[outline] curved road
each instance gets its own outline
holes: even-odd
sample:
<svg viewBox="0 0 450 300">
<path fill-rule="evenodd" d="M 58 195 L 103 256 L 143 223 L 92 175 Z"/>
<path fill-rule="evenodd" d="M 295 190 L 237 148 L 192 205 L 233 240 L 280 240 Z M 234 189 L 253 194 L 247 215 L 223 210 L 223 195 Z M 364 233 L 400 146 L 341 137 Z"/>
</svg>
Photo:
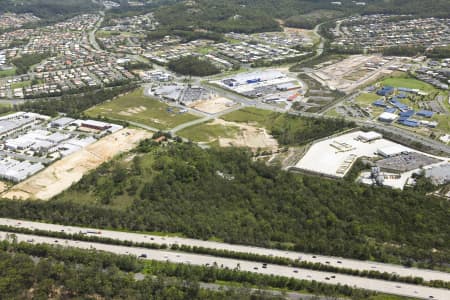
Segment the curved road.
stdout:
<svg viewBox="0 0 450 300">
<path fill-rule="evenodd" d="M 234 269 L 236 268 L 242 271 L 246 271 L 260 274 L 290 277 L 297 279 L 310 280 L 330 284 L 339 284 L 379 292 L 417 298 L 428 299 L 439 299 L 443 300 L 450 299 L 450 290 L 440 289 L 386 281 L 365 278 L 346 275 L 308 270 L 276 265 L 269 265 L 265 268 L 259 263 L 242 260 L 221 258 L 204 255 L 188 254 L 178 252 L 158 250 L 151 250 L 143 248 L 112 245 L 61 239 L 22 234 L 15 234 L 19 242 L 29 242 L 35 244 L 41 243 L 74 247 L 84 249 L 93 249 L 110 252 L 117 254 L 138 256 L 144 254 L 148 257 L 144 258 L 159 261 L 169 261 L 175 263 L 182 263 L 196 265 L 206 265 Z M 9 234 L 5 232 L 0 232 L 0 239 L 7 239 Z"/>
<path fill-rule="evenodd" d="M 173 244 L 183 245 L 225 250 L 243 253 L 251 253 L 260 255 L 280 257 L 288 258 L 294 260 L 298 259 L 309 262 L 319 263 L 336 267 L 360 270 L 375 271 L 391 273 L 395 273 L 401 276 L 414 276 L 423 278 L 425 281 L 436 280 L 440 280 L 450 282 L 450 273 L 435 271 L 426 269 L 408 268 L 398 265 L 356 260 L 337 257 L 309 254 L 305 253 L 264 248 L 207 241 L 176 237 L 166 237 L 136 233 L 130 233 L 117 231 L 87 228 L 35 222 L 3 218 L 0 218 L 0 225 L 4 225 L 19 228 L 35 229 L 55 232 L 78 233 L 82 232 L 91 235 L 123 241 L 131 241 L 137 243 L 141 242 L 172 245 Z M 97 234 L 100 230 L 101 234 Z"/>
</svg>

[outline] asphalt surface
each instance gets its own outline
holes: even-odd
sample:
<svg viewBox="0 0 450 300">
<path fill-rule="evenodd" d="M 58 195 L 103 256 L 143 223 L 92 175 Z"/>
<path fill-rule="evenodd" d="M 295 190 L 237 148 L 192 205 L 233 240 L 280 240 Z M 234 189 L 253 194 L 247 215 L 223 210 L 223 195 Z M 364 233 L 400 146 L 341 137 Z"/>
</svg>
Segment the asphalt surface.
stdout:
<svg viewBox="0 0 450 300">
<path fill-rule="evenodd" d="M 236 269 L 261 274 L 282 276 L 331 284 L 347 285 L 353 287 L 379 292 L 423 299 L 439 299 L 443 300 L 450 299 L 450 290 L 440 289 L 386 281 L 325 272 L 316 271 L 269 264 L 265 269 L 261 263 L 259 263 L 242 260 L 214 257 L 205 255 L 187 254 L 178 252 L 159 250 L 152 250 L 143 248 L 122 246 L 60 239 L 47 237 L 43 237 L 35 235 L 15 234 L 18 242 L 29 242 L 35 244 L 46 244 L 68 246 L 83 249 L 94 249 L 118 254 L 139 256 L 144 254 L 148 257 L 142 259 L 197 265 L 207 265 L 211 266 L 216 265 L 222 268 Z M 0 232 L 0 239 L 5 239 L 10 235 L 6 232 Z"/>
<path fill-rule="evenodd" d="M 318 255 L 313 254 L 264 248 L 207 241 L 176 237 L 167 237 L 152 235 L 98 229 L 34 222 L 3 218 L 0 218 L 0 225 L 5 225 L 20 228 L 36 229 L 54 232 L 59 232 L 63 231 L 70 234 L 80 233 L 123 241 L 131 241 L 137 243 L 145 242 L 149 243 L 173 245 L 173 244 L 202 247 L 212 249 L 217 249 L 245 253 L 251 253 L 261 255 L 288 258 L 294 260 L 298 259 L 302 261 L 325 264 L 336 267 L 353 269 L 358 270 L 377 271 L 381 272 L 394 273 L 400 276 L 409 276 L 422 277 L 425 281 L 440 280 L 450 282 L 450 273 L 436 271 L 427 269 L 409 268 L 397 265 L 350 259 L 337 257 Z"/>
</svg>

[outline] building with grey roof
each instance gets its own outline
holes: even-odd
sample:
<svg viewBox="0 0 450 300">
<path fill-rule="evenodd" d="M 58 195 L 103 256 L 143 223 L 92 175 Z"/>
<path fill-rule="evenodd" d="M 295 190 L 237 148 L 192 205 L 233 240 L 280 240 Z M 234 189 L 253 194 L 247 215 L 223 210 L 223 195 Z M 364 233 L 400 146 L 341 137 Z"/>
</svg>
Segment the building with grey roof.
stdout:
<svg viewBox="0 0 450 300">
<path fill-rule="evenodd" d="M 445 184 L 450 182 L 450 163 L 445 164 L 437 166 L 425 170 L 425 177 L 431 179 L 432 182 L 437 185 Z"/>
</svg>

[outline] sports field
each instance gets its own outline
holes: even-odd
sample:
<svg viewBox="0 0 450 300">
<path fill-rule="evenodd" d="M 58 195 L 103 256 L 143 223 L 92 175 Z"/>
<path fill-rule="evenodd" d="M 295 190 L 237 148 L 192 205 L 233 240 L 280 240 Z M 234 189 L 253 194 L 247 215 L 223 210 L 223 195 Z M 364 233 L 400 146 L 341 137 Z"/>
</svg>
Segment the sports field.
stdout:
<svg viewBox="0 0 450 300">
<path fill-rule="evenodd" d="M 197 117 L 191 114 L 185 113 L 181 113 L 179 109 L 168 105 L 156 99 L 144 96 L 142 89 L 138 89 L 132 92 L 88 109 L 85 113 L 87 116 L 95 118 L 100 116 L 120 120 L 137 122 L 158 129 L 165 130 L 170 129 L 184 123 L 197 119 Z"/>
<path fill-rule="evenodd" d="M 7 70 L 0 70 L 0 79 L 1 77 L 5 77 L 14 76 L 15 75 L 16 69 L 14 68 Z"/>
<path fill-rule="evenodd" d="M 380 82 L 382 85 L 386 85 L 396 87 L 402 87 L 414 89 L 419 89 L 426 92 L 433 92 L 437 90 L 436 88 L 435 88 L 431 85 L 427 83 L 410 77 L 403 76 L 399 77 L 392 77 L 386 78 Z"/>
</svg>

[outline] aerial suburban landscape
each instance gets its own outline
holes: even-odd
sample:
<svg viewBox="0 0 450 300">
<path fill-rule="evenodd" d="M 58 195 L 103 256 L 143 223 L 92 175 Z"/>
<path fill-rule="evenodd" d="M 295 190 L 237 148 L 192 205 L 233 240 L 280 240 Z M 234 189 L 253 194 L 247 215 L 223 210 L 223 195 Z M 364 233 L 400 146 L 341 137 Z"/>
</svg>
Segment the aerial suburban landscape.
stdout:
<svg viewBox="0 0 450 300">
<path fill-rule="evenodd" d="M 450 0 L 341 0 L 133 0 L 0 0 L 0 299 L 289 299 L 367 299 L 371 300 L 450 299 Z"/>
</svg>

